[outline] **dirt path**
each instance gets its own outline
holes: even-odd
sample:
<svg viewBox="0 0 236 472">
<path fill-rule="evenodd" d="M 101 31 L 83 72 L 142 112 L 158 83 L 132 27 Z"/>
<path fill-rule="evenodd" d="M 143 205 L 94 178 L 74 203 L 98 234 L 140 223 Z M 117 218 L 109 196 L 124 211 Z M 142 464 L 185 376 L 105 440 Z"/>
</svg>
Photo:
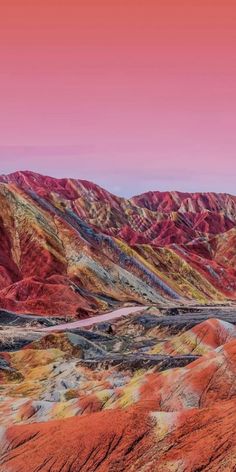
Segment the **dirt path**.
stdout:
<svg viewBox="0 0 236 472">
<path fill-rule="evenodd" d="M 92 318 L 85 319 L 69 323 L 65 323 L 50 327 L 42 328 L 42 331 L 63 331 L 78 328 L 88 327 L 101 322 L 109 321 L 114 320 L 121 317 L 129 315 L 149 307 L 141 306 L 132 307 L 127 307 L 118 309 L 108 313 L 92 317 Z"/>
</svg>

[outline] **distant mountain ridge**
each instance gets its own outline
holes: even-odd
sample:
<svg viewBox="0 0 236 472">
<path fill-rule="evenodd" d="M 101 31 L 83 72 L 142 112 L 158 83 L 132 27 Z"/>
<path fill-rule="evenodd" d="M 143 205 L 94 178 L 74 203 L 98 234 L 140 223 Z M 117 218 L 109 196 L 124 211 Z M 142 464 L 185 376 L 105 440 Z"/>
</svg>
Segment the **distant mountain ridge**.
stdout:
<svg viewBox="0 0 236 472">
<path fill-rule="evenodd" d="M 84 180 L 52 178 L 27 171 L 0 176 L 0 307 L 17 312 L 68 317 L 85 317 L 125 302 L 145 304 L 150 303 L 164 304 L 172 300 L 196 299 L 202 302 L 212 300 L 219 301 L 236 298 L 236 197 L 228 194 L 165 192 L 149 192 L 128 199 L 116 196 L 96 185 Z"/>
</svg>

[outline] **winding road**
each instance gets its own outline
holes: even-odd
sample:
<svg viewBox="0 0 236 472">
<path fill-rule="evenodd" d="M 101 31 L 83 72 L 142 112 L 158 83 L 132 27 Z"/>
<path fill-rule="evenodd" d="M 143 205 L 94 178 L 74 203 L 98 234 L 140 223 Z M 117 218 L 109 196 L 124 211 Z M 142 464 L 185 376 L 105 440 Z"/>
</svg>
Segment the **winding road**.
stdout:
<svg viewBox="0 0 236 472">
<path fill-rule="evenodd" d="M 147 308 L 147 306 L 134 306 L 132 307 L 127 307 L 118 309 L 104 314 L 95 316 L 90 318 L 84 319 L 69 323 L 65 323 L 49 327 L 43 328 L 41 330 L 47 332 L 52 331 L 64 331 L 73 329 L 78 328 L 82 328 L 91 326 L 98 323 L 103 322 L 114 320 L 124 316 L 126 316 Z"/>
</svg>

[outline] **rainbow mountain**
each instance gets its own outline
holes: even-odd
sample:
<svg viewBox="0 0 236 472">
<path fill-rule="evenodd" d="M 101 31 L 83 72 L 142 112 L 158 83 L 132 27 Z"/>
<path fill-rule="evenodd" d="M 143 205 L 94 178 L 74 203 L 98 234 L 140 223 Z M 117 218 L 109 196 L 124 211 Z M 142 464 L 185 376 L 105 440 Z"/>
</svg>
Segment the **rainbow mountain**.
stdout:
<svg viewBox="0 0 236 472">
<path fill-rule="evenodd" d="M 165 192 L 150 192 L 127 199 L 116 196 L 89 181 L 72 179 L 57 179 L 26 171 L 0 176 L 0 308 L 17 313 L 70 318 L 82 318 L 126 304 L 155 305 L 163 306 L 194 301 L 199 303 L 222 302 L 236 299 L 236 197 L 228 194 Z"/>
</svg>

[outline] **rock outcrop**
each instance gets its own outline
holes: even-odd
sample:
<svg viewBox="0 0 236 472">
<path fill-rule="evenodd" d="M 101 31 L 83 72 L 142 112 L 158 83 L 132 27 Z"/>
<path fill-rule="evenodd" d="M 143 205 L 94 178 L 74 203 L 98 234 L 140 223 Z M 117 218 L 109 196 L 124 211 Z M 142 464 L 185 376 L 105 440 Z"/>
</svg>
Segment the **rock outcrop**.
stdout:
<svg viewBox="0 0 236 472">
<path fill-rule="evenodd" d="M 236 274 L 234 245 L 236 221 L 236 197 L 224 194 L 190 194 L 175 192 L 152 192 L 129 199 L 119 198 L 89 182 L 75 179 L 56 179 L 29 172 L 17 172 L 0 178 L 0 307 L 13 312 L 39 315 L 83 318 L 127 302 L 145 304 L 156 303 L 160 306 L 172 301 L 192 299 L 201 301 L 235 299 L 236 291 Z"/>
</svg>

